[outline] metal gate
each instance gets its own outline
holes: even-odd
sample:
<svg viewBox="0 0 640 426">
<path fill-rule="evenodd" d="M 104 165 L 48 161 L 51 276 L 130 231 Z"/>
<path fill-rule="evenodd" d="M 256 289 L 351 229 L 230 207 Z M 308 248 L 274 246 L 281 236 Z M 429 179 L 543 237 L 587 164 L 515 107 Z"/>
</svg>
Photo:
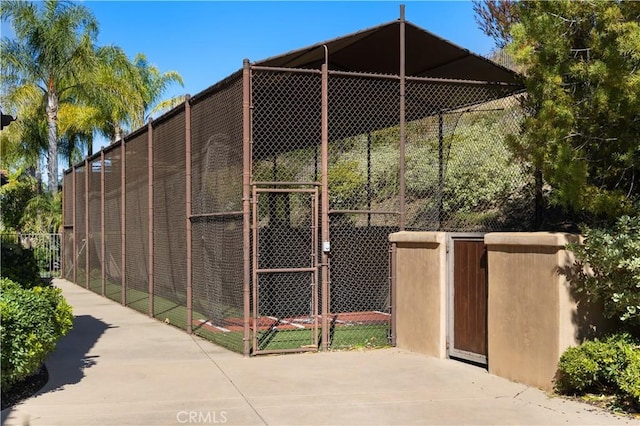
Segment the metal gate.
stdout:
<svg viewBox="0 0 640 426">
<path fill-rule="evenodd" d="M 253 286 L 252 317 L 253 354 L 311 351 L 318 351 L 318 304 L 318 188 L 260 188 L 253 185 L 253 235 L 252 256 Z"/>
<path fill-rule="evenodd" d="M 448 352 L 449 356 L 455 357 L 483 364 L 487 364 L 487 254 L 482 235 L 461 235 L 451 234 L 448 240 L 449 288 L 449 329 Z"/>
</svg>

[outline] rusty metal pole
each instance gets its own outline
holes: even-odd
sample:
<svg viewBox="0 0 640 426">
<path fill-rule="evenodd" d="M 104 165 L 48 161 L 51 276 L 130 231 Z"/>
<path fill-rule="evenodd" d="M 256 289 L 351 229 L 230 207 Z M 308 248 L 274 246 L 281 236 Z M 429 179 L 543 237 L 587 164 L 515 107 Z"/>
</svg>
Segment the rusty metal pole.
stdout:
<svg viewBox="0 0 640 426">
<path fill-rule="evenodd" d="M 400 4 L 400 59 L 399 70 L 400 78 L 399 131 L 400 135 L 399 148 L 399 229 L 402 231 L 405 227 L 405 218 L 406 214 L 405 207 L 405 190 L 406 186 L 405 173 L 406 171 L 405 160 L 406 131 L 405 114 L 406 101 L 405 97 L 406 83 L 405 68 L 406 62 L 405 53 L 405 47 L 406 43 L 405 36 L 405 4 Z"/>
<path fill-rule="evenodd" d="M 191 116 L 190 95 L 187 94 L 185 98 L 185 148 L 186 182 L 186 259 L 187 263 L 186 278 L 186 293 L 187 323 L 186 330 L 188 334 L 192 334 L 193 330 L 192 291 L 192 225 L 191 221 L 192 207 L 192 180 L 191 157 Z"/>
<path fill-rule="evenodd" d="M 101 207 L 101 275 L 101 294 L 105 297 L 106 278 L 106 274 L 105 261 L 106 257 L 105 234 L 105 156 L 104 149 L 101 149 L 100 153 L 101 169 L 101 201 L 100 199 Z"/>
<path fill-rule="evenodd" d="M 77 267 L 78 255 L 77 250 L 78 250 L 76 218 L 76 181 L 76 170 L 75 166 L 72 166 L 72 185 L 73 189 L 72 204 L 72 220 L 73 224 L 72 233 L 73 242 L 72 255 L 73 275 L 72 279 L 75 285 L 77 282 Z"/>
<path fill-rule="evenodd" d="M 121 242 L 121 302 L 123 306 L 126 306 L 126 213 L 125 215 L 126 207 L 126 148 L 125 139 L 121 139 L 121 208 L 120 228 Z"/>
<path fill-rule="evenodd" d="M 89 288 L 90 275 L 89 264 L 90 259 L 89 256 L 90 247 L 89 220 L 89 169 L 90 165 L 87 158 L 85 158 L 85 186 L 84 190 L 85 212 L 85 275 L 85 288 Z"/>
<path fill-rule="evenodd" d="M 322 351 L 327 351 L 329 347 L 329 324 L 328 320 L 330 299 L 329 296 L 329 256 L 328 247 L 330 239 L 329 226 L 328 171 L 328 65 L 328 53 L 327 48 L 325 45 L 325 62 L 322 66 L 321 81 L 321 220 L 322 242 L 323 247 L 322 254 L 322 261 L 321 265 L 322 269 L 321 277 L 322 281 L 322 306 L 321 311 L 322 343 Z"/>
<path fill-rule="evenodd" d="M 251 257 L 251 243 L 250 234 L 251 230 L 250 197 L 251 163 L 251 84 L 250 65 L 248 59 L 244 59 L 243 64 L 243 177 L 243 190 L 242 194 L 243 212 L 243 326 L 243 353 L 245 357 L 249 357 L 251 348 L 250 333 L 250 315 Z"/>
<path fill-rule="evenodd" d="M 148 293 L 149 297 L 148 312 L 149 317 L 154 317 L 154 299 L 153 295 L 154 287 L 154 214 L 153 169 L 153 122 L 150 118 L 148 125 L 148 209 Z"/>
</svg>

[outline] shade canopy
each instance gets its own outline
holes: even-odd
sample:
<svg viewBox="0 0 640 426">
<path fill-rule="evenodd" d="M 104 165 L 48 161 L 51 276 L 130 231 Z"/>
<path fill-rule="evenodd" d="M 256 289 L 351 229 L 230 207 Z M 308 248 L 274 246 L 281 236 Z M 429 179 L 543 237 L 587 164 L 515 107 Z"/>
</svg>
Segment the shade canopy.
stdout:
<svg viewBox="0 0 640 426">
<path fill-rule="evenodd" d="M 384 24 L 259 61 L 254 65 L 275 67 L 319 69 L 324 60 L 324 45 L 328 48 L 330 70 L 400 75 L 400 21 L 394 21 Z M 407 76 L 497 82 L 512 84 L 519 84 L 518 74 L 514 72 L 417 26 L 409 22 L 405 24 L 406 56 L 405 71 Z"/>
</svg>

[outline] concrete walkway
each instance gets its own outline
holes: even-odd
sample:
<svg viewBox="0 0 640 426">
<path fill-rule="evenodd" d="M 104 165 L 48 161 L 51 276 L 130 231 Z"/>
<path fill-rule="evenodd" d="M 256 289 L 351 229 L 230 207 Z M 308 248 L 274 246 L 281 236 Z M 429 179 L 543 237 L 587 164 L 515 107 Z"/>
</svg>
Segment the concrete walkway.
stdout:
<svg viewBox="0 0 640 426">
<path fill-rule="evenodd" d="M 549 398 L 543 392 L 490 375 L 485 370 L 458 362 L 431 358 L 397 349 L 256 357 L 247 359 L 136 312 L 63 280 L 56 280 L 55 285 L 62 288 L 76 315 L 75 328 L 59 344 L 47 363 L 51 379 L 40 394 L 2 413 L 2 423 L 8 425 L 169 425 L 189 424 L 268 425 L 343 424 L 379 425 L 432 424 L 506 424 L 567 425 L 640 424 L 638 420 L 616 416 L 590 406 L 558 398 Z"/>
</svg>

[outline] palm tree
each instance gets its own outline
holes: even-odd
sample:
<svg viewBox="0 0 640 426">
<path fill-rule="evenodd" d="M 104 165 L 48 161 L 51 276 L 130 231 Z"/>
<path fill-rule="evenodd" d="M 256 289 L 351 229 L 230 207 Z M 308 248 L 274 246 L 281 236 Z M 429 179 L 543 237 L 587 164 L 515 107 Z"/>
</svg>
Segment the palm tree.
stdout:
<svg viewBox="0 0 640 426">
<path fill-rule="evenodd" d="M 96 80 L 100 89 L 91 96 L 96 109 L 96 130 L 104 136 L 110 139 L 112 144 L 123 137 L 126 129 L 130 127 L 138 111 L 144 108 L 144 85 L 138 69 L 119 48 L 101 48 L 99 53 L 101 58 L 99 66 L 96 71 Z"/>
<path fill-rule="evenodd" d="M 42 183 L 40 165 L 41 155 L 47 151 L 47 133 L 46 122 L 39 114 L 43 107 L 43 100 L 37 85 L 25 85 L 4 96 L 2 100 L 3 107 L 13 112 L 19 119 L 0 133 L 0 168 L 14 171 L 23 168 L 31 176 L 37 179 L 39 189 Z"/>
<path fill-rule="evenodd" d="M 92 154 L 93 144 L 93 135 L 98 113 L 96 107 L 89 105 L 65 103 L 60 105 L 58 124 L 59 136 L 58 148 L 60 157 L 67 160 L 67 167 L 70 168 L 76 163 L 82 160 L 85 149 L 88 156 Z"/>
<path fill-rule="evenodd" d="M 84 89 L 92 84 L 92 74 L 97 60 L 94 45 L 98 30 L 98 23 L 88 8 L 82 5 L 55 0 L 46 0 L 42 3 L 27 1 L 0 1 L 0 18 L 11 22 L 15 35 L 15 39 L 3 38 L 0 50 L 0 61 L 3 65 L 2 70 L 3 84 L 11 90 L 26 85 L 35 84 L 39 89 L 45 102 L 44 112 L 47 120 L 47 173 L 49 190 L 54 196 L 58 190 L 58 167 L 57 162 L 58 126 L 57 122 L 60 103 L 75 98 Z"/>
<path fill-rule="evenodd" d="M 161 73 L 157 67 L 149 63 L 145 55 L 141 53 L 137 54 L 132 62 L 127 59 L 123 52 L 113 48 L 107 52 L 101 47 L 100 54 L 100 62 L 95 73 L 97 91 L 90 97 L 96 109 L 95 124 L 95 129 L 113 143 L 122 138 L 128 130 L 142 127 L 152 114 L 156 114 L 176 106 L 184 100 L 184 95 L 160 101 L 161 97 L 170 85 L 176 83 L 183 86 L 183 80 L 179 73 L 172 71 Z"/>
<path fill-rule="evenodd" d="M 166 90 L 171 84 L 176 83 L 183 87 L 184 83 L 179 73 L 172 71 L 161 73 L 155 65 L 150 64 L 144 54 L 138 53 L 134 60 L 134 64 L 138 71 L 142 85 L 140 89 L 143 99 L 143 105 L 133 117 L 132 127 L 136 128 L 141 127 L 148 120 L 151 115 L 167 110 L 176 106 L 184 100 L 184 95 L 161 101 L 161 99 Z"/>
<path fill-rule="evenodd" d="M 93 72 L 91 84 L 85 84 L 81 90 L 76 91 L 73 103 L 65 103 L 60 105 L 58 129 L 60 135 L 59 146 L 62 157 L 67 159 L 69 167 L 82 158 L 82 150 L 86 148 L 86 155 L 92 155 L 94 135 L 97 132 L 110 139 L 112 143 L 121 138 L 125 128 L 130 121 L 132 116 L 143 104 L 140 88 L 142 84 L 137 70 L 133 64 L 119 47 L 109 46 L 96 48 L 96 67 Z"/>
<path fill-rule="evenodd" d="M 50 193 L 44 193 L 31 198 L 28 202 L 25 207 L 21 221 L 22 226 L 22 230 L 28 233 L 58 233 L 62 224 L 62 194 L 58 193 L 54 195 Z"/>
</svg>

